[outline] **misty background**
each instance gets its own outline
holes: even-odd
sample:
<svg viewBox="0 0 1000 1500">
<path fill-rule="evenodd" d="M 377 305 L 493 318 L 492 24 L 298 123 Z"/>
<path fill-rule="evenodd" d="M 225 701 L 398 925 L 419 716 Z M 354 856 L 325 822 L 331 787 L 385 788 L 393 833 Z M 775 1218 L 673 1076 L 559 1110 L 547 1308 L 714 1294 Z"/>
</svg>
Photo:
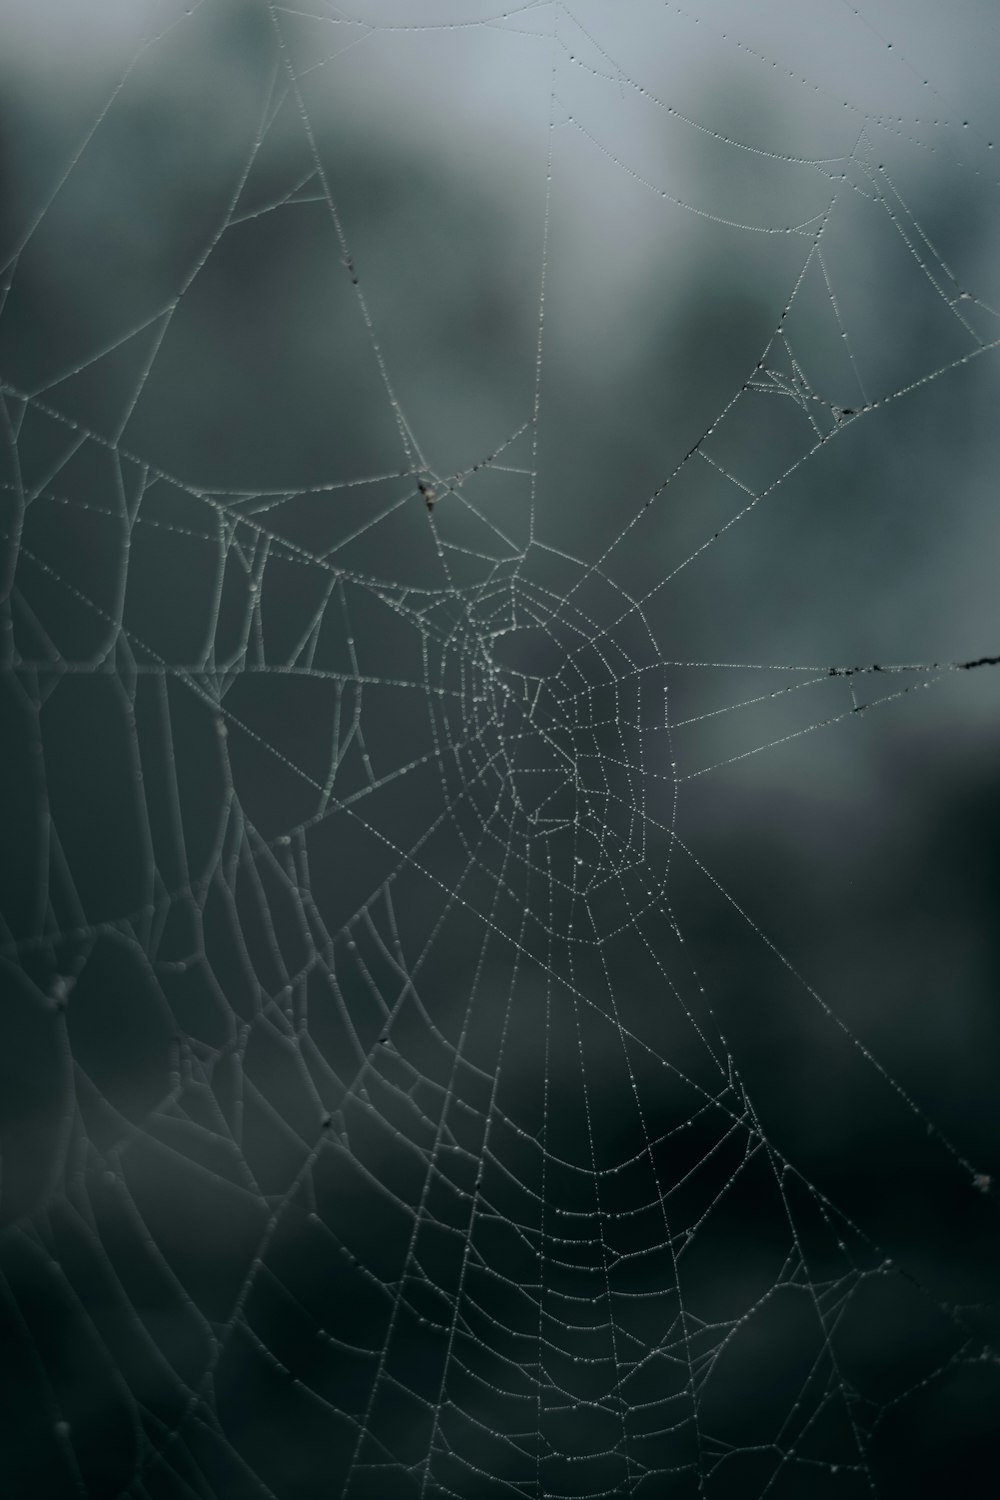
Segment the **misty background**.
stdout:
<svg viewBox="0 0 1000 1500">
<path fill-rule="evenodd" d="M 997 289 L 996 21 L 987 6 L 695 6 L 442 3 L 275 7 L 253 0 L 83 6 L 67 1 L 0 13 L 0 1126 L 0 1491 L 30 1497 L 734 1496 L 989 1495 L 1000 1454 L 997 1283 L 1000 811 L 997 742 Z"/>
</svg>

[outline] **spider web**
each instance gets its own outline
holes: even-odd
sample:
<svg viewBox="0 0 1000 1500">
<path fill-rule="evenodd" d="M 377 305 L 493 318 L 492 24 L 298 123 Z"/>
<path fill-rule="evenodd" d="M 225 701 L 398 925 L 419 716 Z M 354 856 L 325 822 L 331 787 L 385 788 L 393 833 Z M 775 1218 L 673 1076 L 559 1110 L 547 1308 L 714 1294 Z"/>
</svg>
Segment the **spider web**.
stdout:
<svg viewBox="0 0 1000 1500">
<path fill-rule="evenodd" d="M 953 108 L 897 30 L 851 5 L 817 7 L 802 37 L 785 32 L 790 12 L 552 4 L 227 6 L 208 1 L 116 16 L 80 90 L 33 113 L 10 82 L 34 144 L 14 149 L 0 313 L 3 557 L 5 1131 L 3 1152 L 4 1494 L 61 1496 L 784 1496 L 963 1493 L 996 1428 L 995 1226 L 988 1065 L 939 1050 L 948 1027 L 893 1002 L 891 967 L 870 991 L 807 932 L 799 892 L 833 857 L 829 825 L 802 811 L 806 860 L 789 876 L 754 868 L 755 841 L 779 798 L 822 783 L 840 820 L 870 757 L 994 722 L 988 518 L 976 532 L 973 410 L 990 402 L 1000 328 L 976 245 L 995 184 L 989 137 Z M 683 309 L 699 256 L 726 307 L 711 371 L 647 346 L 650 291 Z M 507 208 L 507 230 L 442 184 L 457 151 Z M 948 259 L 928 221 L 930 172 L 966 196 Z M 456 288 L 498 232 L 492 310 Z M 822 886 L 818 926 L 848 946 L 856 906 Z M 975 984 L 960 955 L 974 943 L 970 919 L 952 934 L 948 996 Z M 906 470 L 903 496 L 866 485 L 884 462 Z M 739 119 L 751 90 L 791 113 Z M 905 579 L 951 578 L 933 607 Z M 692 82 L 734 68 L 733 98 Z"/>
</svg>

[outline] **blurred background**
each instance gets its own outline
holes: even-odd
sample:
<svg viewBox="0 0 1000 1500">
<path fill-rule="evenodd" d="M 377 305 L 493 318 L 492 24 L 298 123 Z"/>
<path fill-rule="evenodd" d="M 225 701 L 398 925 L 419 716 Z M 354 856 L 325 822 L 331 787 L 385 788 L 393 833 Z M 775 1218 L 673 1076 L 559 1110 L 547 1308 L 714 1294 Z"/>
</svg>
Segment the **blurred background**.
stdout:
<svg viewBox="0 0 1000 1500">
<path fill-rule="evenodd" d="M 0 1494 L 37 1497 L 713 1496 L 990 1496 L 1000 1455 L 997 1271 L 1000 1021 L 997 529 L 997 20 L 988 4 L 636 4 L 362 0 L 355 6 L 6 0 L 0 37 Z"/>
</svg>

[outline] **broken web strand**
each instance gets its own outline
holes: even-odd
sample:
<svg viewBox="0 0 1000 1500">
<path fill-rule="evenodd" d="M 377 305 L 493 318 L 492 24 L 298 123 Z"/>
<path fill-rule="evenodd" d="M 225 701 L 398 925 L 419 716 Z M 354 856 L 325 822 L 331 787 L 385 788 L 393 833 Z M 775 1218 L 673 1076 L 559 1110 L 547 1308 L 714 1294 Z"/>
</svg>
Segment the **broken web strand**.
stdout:
<svg viewBox="0 0 1000 1500">
<path fill-rule="evenodd" d="M 613 552 L 643 518 L 646 512 L 669 488 L 692 457 L 699 456 L 728 479 L 748 497 L 742 508 L 659 580 L 642 599 L 643 604 L 698 558 L 805 464 L 840 431 L 845 418 L 854 421 L 865 411 L 873 411 L 888 402 L 906 395 L 966 363 L 977 354 L 991 352 L 1000 345 L 1000 339 L 987 342 L 977 338 L 977 349 L 970 354 L 960 356 L 939 369 L 931 371 L 902 389 L 875 401 L 865 398 L 863 407 L 858 410 L 832 407 L 838 424 L 832 431 L 819 431 L 805 400 L 824 401 L 811 390 L 805 398 L 800 390 L 777 390 L 778 394 L 790 397 L 805 410 L 815 433 L 815 443 L 762 491 L 756 492 L 722 467 L 705 446 L 719 425 L 745 392 L 764 388 L 755 375 L 746 380 L 720 415 L 665 480 L 649 497 L 627 525 L 608 545 L 601 556 L 570 590 L 569 598 L 580 587 L 590 571 L 598 572 Z M 712 765 L 689 772 L 682 779 L 704 774 L 813 731 L 839 722 L 850 715 L 902 697 L 918 688 L 924 689 L 941 680 L 945 673 L 994 664 L 997 658 L 987 656 L 967 662 L 935 663 L 920 667 L 901 664 L 872 664 L 868 666 L 825 668 L 825 675 L 842 677 L 850 681 L 851 707 L 843 713 L 831 715 L 808 726 Z M 898 673 L 911 671 L 933 674 L 916 684 L 909 684 L 872 702 L 859 703 L 854 695 L 853 677 L 862 673 Z M 843 338 L 847 339 L 826 268 L 818 249 L 825 219 L 782 316 L 782 323 L 787 318 L 814 254 L 823 268 L 824 278 Z M 966 328 L 968 324 L 954 304 L 937 285 L 930 270 L 920 259 L 907 240 L 908 246 L 937 291 Z M 774 342 L 780 342 L 791 352 L 780 323 L 771 345 L 757 364 L 756 371 L 766 370 L 767 359 Z M 780 664 L 762 664 L 766 670 L 809 670 Z M 619 616 L 608 629 L 618 625 L 625 616 Z M 758 698 L 747 700 L 745 706 L 761 702 Z M 850 355 L 852 366 L 857 364 L 852 351 Z M 691 718 L 687 723 L 695 723 L 700 719 Z M 959 293 L 966 300 L 971 294 Z M 730 711 L 722 708 L 715 713 Z M 795 683 L 795 688 L 807 685 Z"/>
</svg>

